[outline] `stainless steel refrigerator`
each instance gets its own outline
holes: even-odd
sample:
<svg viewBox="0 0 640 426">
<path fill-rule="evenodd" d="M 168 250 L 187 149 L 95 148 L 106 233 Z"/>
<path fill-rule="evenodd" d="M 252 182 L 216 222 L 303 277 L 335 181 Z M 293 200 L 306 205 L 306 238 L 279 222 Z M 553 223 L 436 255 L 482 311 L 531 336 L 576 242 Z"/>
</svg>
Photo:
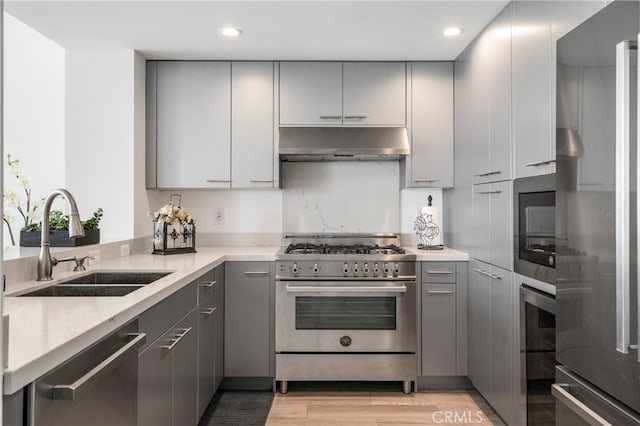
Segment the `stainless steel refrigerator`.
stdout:
<svg viewBox="0 0 640 426">
<path fill-rule="evenodd" d="M 639 158 L 637 154 L 638 88 L 637 48 L 640 29 L 639 2 L 615 1 L 559 40 L 557 47 L 557 81 L 556 268 L 556 381 L 551 390 L 556 399 L 556 421 L 558 425 L 591 424 L 640 424 L 640 373 L 638 295 L 638 215 L 637 198 Z"/>
</svg>

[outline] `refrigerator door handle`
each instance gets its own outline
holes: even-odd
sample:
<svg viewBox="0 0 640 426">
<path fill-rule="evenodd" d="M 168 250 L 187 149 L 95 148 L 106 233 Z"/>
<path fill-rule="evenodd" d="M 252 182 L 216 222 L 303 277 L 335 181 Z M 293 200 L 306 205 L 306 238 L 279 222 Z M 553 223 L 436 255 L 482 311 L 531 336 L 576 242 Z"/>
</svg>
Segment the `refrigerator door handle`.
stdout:
<svg viewBox="0 0 640 426">
<path fill-rule="evenodd" d="M 616 179 L 615 183 L 616 213 L 616 350 L 625 354 L 629 353 L 630 337 L 630 213 L 630 197 L 631 193 L 630 180 L 630 168 L 631 106 L 631 59 L 632 50 L 637 50 L 637 41 L 626 40 L 617 44 L 616 49 L 616 136 L 615 153 Z"/>
<path fill-rule="evenodd" d="M 584 420 L 591 425 L 612 426 L 608 421 L 603 418 L 574 396 L 567 390 L 571 386 L 568 384 L 554 383 L 551 387 L 551 393 L 559 401 Z"/>
</svg>

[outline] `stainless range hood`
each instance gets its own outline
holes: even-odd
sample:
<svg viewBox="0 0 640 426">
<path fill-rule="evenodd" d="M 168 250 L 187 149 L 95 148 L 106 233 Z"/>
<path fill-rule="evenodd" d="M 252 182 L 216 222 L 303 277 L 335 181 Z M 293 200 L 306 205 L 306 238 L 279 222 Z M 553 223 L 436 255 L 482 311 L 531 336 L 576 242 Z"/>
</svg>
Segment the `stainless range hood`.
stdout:
<svg viewBox="0 0 640 426">
<path fill-rule="evenodd" d="M 411 153 L 406 128 L 280 128 L 279 147 L 280 159 L 286 161 L 325 161 L 348 160 L 396 160 Z"/>
</svg>

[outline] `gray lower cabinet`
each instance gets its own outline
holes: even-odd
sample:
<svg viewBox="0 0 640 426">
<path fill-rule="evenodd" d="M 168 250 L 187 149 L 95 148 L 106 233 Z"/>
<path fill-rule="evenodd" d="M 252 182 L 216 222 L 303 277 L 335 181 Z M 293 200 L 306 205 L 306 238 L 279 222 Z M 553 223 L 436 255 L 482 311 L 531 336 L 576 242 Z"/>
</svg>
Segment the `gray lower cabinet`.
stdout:
<svg viewBox="0 0 640 426">
<path fill-rule="evenodd" d="M 149 337 L 138 358 L 138 424 L 142 426 L 153 425 L 195 425 L 197 421 L 197 392 L 198 388 L 197 311 L 198 279 L 141 314 L 139 318 L 140 331 L 146 333 Z"/>
<path fill-rule="evenodd" d="M 217 310 L 215 293 L 204 300 L 200 301 L 198 308 L 198 395 L 198 418 L 200 418 L 211 400 L 215 392 L 215 364 L 216 344 L 215 340 L 216 328 L 216 310 Z"/>
<path fill-rule="evenodd" d="M 225 303 L 224 374 L 225 378 L 272 377 L 273 365 L 273 352 L 274 344 L 270 330 L 271 319 L 272 279 L 273 265 L 269 262 L 227 262 L 225 266 Z"/>
<path fill-rule="evenodd" d="M 421 272 L 421 322 L 420 326 L 421 346 L 421 376 L 465 376 L 467 372 L 467 357 L 466 353 L 467 341 L 466 307 L 467 289 L 467 262 L 421 262 L 420 268 Z"/>
<path fill-rule="evenodd" d="M 472 267 L 469 289 L 469 377 L 475 387 L 491 405 L 507 424 L 518 424 L 519 416 L 518 391 L 515 387 L 518 363 L 516 358 L 515 341 L 517 323 L 512 272 L 475 260 Z"/>
<path fill-rule="evenodd" d="M 215 364 L 214 373 L 214 391 L 217 391 L 220 386 L 224 376 L 224 334 L 225 292 L 225 263 L 215 268 L 215 274 L 216 286 L 215 297 L 216 309 L 214 313 L 215 321 L 215 339 L 214 360 Z"/>
</svg>

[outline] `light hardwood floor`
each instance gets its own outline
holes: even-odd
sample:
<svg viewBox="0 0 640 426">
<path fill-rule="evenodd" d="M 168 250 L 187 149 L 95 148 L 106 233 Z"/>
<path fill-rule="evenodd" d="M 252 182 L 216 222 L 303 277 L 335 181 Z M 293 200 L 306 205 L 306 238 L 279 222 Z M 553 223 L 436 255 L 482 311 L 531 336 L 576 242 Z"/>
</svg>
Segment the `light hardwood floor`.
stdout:
<svg viewBox="0 0 640 426">
<path fill-rule="evenodd" d="M 275 395 L 266 426 L 292 425 L 301 426 L 344 426 L 349 425 L 360 426 L 451 425 L 504 425 L 483 399 L 476 392 L 433 392 L 405 395 L 400 392 L 290 392 L 285 395 L 279 393 Z"/>
</svg>

